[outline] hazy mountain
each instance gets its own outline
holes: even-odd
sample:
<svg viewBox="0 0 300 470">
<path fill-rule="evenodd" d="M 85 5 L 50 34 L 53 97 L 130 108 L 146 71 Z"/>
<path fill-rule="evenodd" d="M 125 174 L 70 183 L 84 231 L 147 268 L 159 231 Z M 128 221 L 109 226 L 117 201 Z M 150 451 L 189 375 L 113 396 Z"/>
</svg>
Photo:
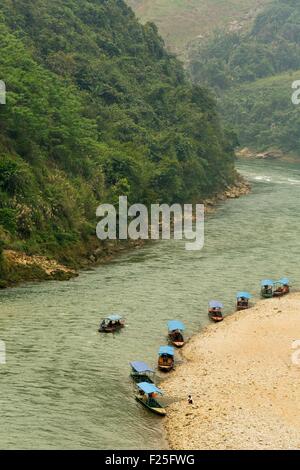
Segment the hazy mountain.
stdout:
<svg viewBox="0 0 300 470">
<path fill-rule="evenodd" d="M 255 151 L 260 151 L 275 147 L 285 152 L 291 152 L 300 155 L 300 139 L 299 135 L 300 113 L 300 106 L 295 106 L 292 102 L 292 83 L 300 78 L 300 5 L 299 0 L 275 0 L 264 8 L 256 18 L 252 27 L 249 31 L 232 33 L 220 32 L 210 39 L 193 48 L 190 53 L 190 71 L 194 82 L 198 84 L 212 87 L 219 98 L 220 108 L 227 124 L 231 124 L 237 133 L 241 145 L 253 147 Z"/>
<path fill-rule="evenodd" d="M 247 26 L 252 20 L 261 6 L 266 4 L 271 0 L 127 0 L 127 2 L 135 11 L 137 15 L 143 22 L 150 21 L 155 23 L 169 48 L 182 56 L 186 49 L 188 43 L 195 40 L 200 37 L 206 37 L 212 33 L 215 29 L 222 27 L 231 30 L 238 30 Z"/>
</svg>

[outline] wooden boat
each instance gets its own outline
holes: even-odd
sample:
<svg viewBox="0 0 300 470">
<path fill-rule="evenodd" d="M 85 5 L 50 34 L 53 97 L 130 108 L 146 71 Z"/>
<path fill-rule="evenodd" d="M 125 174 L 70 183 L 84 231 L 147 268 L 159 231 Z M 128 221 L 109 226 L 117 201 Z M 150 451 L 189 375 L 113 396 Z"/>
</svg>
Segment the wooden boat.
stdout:
<svg viewBox="0 0 300 470">
<path fill-rule="evenodd" d="M 98 331 L 102 333 L 112 333 L 124 328 L 125 324 L 125 321 L 121 316 L 117 315 L 111 315 L 102 320 L 102 321 L 99 327 Z"/>
<path fill-rule="evenodd" d="M 281 297 L 290 293 L 290 283 L 288 278 L 283 278 L 276 282 L 275 283 L 275 284 L 273 292 L 273 297 Z"/>
<path fill-rule="evenodd" d="M 251 295 L 247 292 L 239 292 L 236 297 L 237 299 L 237 310 L 239 311 L 247 309 L 250 307 L 250 303 Z"/>
<path fill-rule="evenodd" d="M 261 296 L 264 298 L 271 298 L 273 297 L 274 283 L 272 280 L 270 280 L 266 279 L 268 280 L 263 280 L 261 283 Z"/>
<path fill-rule="evenodd" d="M 163 392 L 153 384 L 146 382 L 142 382 L 137 384 L 140 394 L 136 395 L 136 400 L 149 410 L 154 413 L 160 416 L 165 416 L 167 413 L 165 408 L 161 405 L 157 399 L 157 395 L 163 395 Z"/>
<path fill-rule="evenodd" d="M 218 322 L 224 321 L 223 320 L 223 315 L 222 313 L 223 305 L 221 302 L 217 301 L 211 301 L 209 304 L 209 308 L 208 315 L 211 321 Z"/>
<path fill-rule="evenodd" d="M 182 322 L 173 320 L 168 322 L 168 338 L 170 343 L 174 346 L 178 348 L 179 348 L 183 347 L 185 343 L 183 335 L 183 331 L 185 330 L 185 327 Z"/>
<path fill-rule="evenodd" d="M 170 346 L 163 346 L 159 348 L 158 368 L 164 372 L 168 372 L 174 368 L 174 348 Z"/>
<path fill-rule="evenodd" d="M 154 384 L 154 370 L 149 367 L 146 363 L 138 361 L 136 361 L 130 363 L 132 369 L 131 374 L 132 379 L 137 383 L 145 382 Z"/>
</svg>

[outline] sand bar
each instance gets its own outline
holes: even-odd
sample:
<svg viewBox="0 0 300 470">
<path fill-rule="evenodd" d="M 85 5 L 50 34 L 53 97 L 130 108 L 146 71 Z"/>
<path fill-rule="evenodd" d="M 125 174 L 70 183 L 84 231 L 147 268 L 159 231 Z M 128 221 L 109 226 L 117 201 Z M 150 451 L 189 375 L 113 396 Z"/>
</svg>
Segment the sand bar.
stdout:
<svg viewBox="0 0 300 470">
<path fill-rule="evenodd" d="M 178 400 L 169 408 L 169 415 L 164 421 L 170 448 L 178 449 L 300 449 L 300 340 L 298 345 L 294 342 L 300 339 L 300 293 L 295 293 L 281 299 L 273 299 L 259 302 L 251 309 L 228 316 L 223 323 L 209 326 L 192 338 L 182 351 L 183 364 L 177 367 L 164 384 L 163 389 Z M 189 406 L 187 398 L 191 393 L 195 404 Z"/>
</svg>

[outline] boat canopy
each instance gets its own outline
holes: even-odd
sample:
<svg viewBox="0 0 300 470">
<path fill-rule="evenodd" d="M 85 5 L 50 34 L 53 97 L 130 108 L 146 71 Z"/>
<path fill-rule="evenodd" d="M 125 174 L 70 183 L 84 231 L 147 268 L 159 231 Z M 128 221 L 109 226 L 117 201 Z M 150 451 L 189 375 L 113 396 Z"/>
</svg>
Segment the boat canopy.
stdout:
<svg viewBox="0 0 300 470">
<path fill-rule="evenodd" d="M 138 388 L 147 394 L 156 393 L 163 395 L 163 392 L 157 387 L 153 384 L 146 382 L 142 382 L 137 384 Z"/>
<path fill-rule="evenodd" d="M 148 372 L 154 372 L 154 370 L 149 367 L 146 363 L 138 361 L 133 361 L 135 362 L 131 362 L 130 364 L 132 368 L 133 369 L 137 372 L 139 373 Z"/>
<path fill-rule="evenodd" d="M 274 286 L 274 282 L 271 280 L 267 280 L 269 279 L 261 281 L 261 286 L 264 287 L 269 286 L 273 287 Z"/>
<path fill-rule="evenodd" d="M 175 320 L 173 320 L 168 322 L 168 330 L 171 331 L 179 330 L 184 331 L 185 329 L 185 327 L 183 323 L 179 321 Z"/>
<path fill-rule="evenodd" d="M 161 346 L 159 350 L 159 356 L 166 355 L 172 356 L 173 358 L 174 354 L 174 348 L 170 346 Z"/>
<path fill-rule="evenodd" d="M 221 309 L 223 308 L 223 304 L 221 302 L 217 301 L 210 301 L 209 303 L 209 307 L 212 308 L 216 308 Z"/>
<path fill-rule="evenodd" d="M 113 314 L 109 316 L 106 319 L 110 321 L 119 321 L 123 318 L 119 315 L 117 314 Z"/>
<path fill-rule="evenodd" d="M 290 282 L 288 278 L 284 278 L 280 279 L 277 283 L 279 284 L 286 285 L 286 286 L 290 284 Z"/>
<path fill-rule="evenodd" d="M 237 296 L 237 300 L 238 299 L 244 298 L 248 300 L 252 298 L 250 297 L 252 297 L 250 293 L 246 292 L 238 292 L 236 298 Z"/>
</svg>

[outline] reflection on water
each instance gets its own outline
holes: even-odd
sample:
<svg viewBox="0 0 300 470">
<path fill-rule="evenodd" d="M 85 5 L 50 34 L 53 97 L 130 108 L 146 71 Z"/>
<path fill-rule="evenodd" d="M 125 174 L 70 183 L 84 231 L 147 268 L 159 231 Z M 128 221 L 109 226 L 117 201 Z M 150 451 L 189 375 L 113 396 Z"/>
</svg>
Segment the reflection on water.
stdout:
<svg viewBox="0 0 300 470">
<path fill-rule="evenodd" d="M 158 242 L 123 256 L 107 265 L 82 273 L 80 277 L 69 282 L 33 284 L 1 292 L 0 338 L 6 341 L 8 364 L 0 366 L 1 396 L 0 448 L 118 448 L 165 448 L 160 417 L 151 416 L 133 399 L 133 388 L 129 378 L 129 360 L 142 360 L 156 365 L 158 347 L 166 343 L 166 321 L 175 318 L 186 322 L 189 335 L 198 331 L 207 323 L 207 302 L 212 298 L 218 298 L 224 302 L 227 313 L 233 309 L 236 290 L 249 290 L 257 294 L 260 278 L 288 276 L 296 283 L 300 279 L 298 202 L 300 198 L 300 166 L 261 162 L 241 162 L 238 169 L 252 181 L 253 190 L 251 195 L 221 205 L 218 211 L 206 221 L 206 244 L 204 250 L 197 252 L 184 251 L 184 241 Z M 100 319 L 112 311 L 125 314 L 128 326 L 121 333 L 114 335 L 98 335 L 97 330 Z"/>
</svg>

